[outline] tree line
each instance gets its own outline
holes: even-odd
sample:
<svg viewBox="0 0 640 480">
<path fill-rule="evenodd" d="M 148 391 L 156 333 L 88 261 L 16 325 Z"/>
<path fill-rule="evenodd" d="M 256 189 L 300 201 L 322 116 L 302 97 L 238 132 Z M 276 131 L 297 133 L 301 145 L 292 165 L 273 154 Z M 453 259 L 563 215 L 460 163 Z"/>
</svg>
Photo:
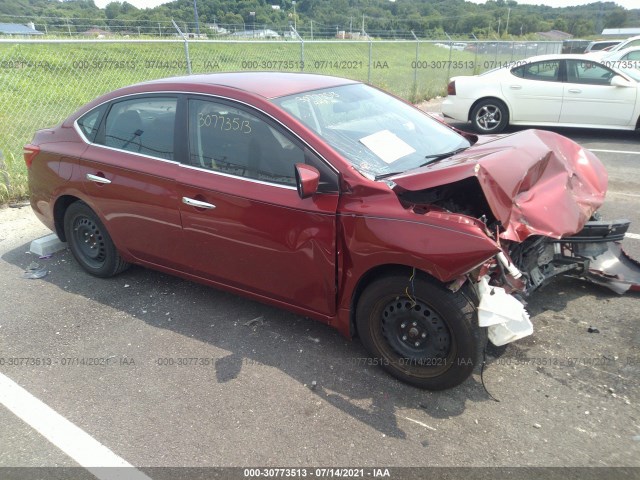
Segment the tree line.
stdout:
<svg viewBox="0 0 640 480">
<path fill-rule="evenodd" d="M 462 0 L 197 0 L 197 24 L 193 0 L 176 0 L 154 8 L 139 9 L 127 2 L 111 2 L 101 9 L 96 6 L 93 0 L 0 0 L 0 22 L 21 23 L 35 22 L 37 28 L 48 33 L 71 34 L 81 33 L 93 27 L 112 32 L 131 34 L 171 35 L 175 33 L 170 20 L 175 20 L 183 30 L 193 33 L 198 29 L 209 37 L 228 34 L 239 30 L 272 29 L 280 33 L 290 31 L 293 25 L 305 39 L 311 35 L 318 38 L 334 36 L 338 33 L 345 35 L 364 35 L 382 38 L 445 38 L 447 34 L 454 38 L 531 38 L 537 32 L 559 30 L 580 37 L 598 36 L 604 28 L 640 27 L 640 9 L 627 10 L 611 2 L 596 2 L 583 6 L 556 8 L 543 5 L 522 5 L 513 0 L 489 0 L 480 5 Z"/>
</svg>

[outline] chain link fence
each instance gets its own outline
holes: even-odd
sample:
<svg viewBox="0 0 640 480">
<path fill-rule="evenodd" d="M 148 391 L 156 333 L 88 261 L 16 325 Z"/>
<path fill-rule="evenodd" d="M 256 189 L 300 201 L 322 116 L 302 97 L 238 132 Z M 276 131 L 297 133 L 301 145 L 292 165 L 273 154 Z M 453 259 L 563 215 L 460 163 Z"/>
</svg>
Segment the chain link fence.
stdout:
<svg viewBox="0 0 640 480">
<path fill-rule="evenodd" d="M 346 77 L 379 86 L 413 102 L 444 94 L 448 80 L 451 76 L 475 74 L 535 55 L 561 52 L 562 42 L 453 42 L 417 41 L 206 41 L 157 40 L 139 41 L 82 40 L 68 41 L 0 40 L 0 179 L 0 201 L 26 196 L 26 173 L 22 159 L 22 146 L 30 140 L 35 130 L 55 125 L 89 100 L 117 88 L 137 82 L 190 73 L 267 70 L 317 73 Z"/>
</svg>

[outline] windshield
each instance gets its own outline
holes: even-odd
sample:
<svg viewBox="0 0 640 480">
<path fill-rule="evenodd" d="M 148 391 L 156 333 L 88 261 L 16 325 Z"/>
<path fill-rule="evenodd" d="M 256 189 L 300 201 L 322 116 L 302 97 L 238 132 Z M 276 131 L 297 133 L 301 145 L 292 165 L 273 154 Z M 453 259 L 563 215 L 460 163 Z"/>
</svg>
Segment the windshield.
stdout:
<svg viewBox="0 0 640 480">
<path fill-rule="evenodd" d="M 399 173 L 437 160 L 439 155 L 469 147 L 470 143 L 466 139 L 422 112 L 389 95 L 363 84 L 353 84 L 303 93 L 275 99 L 275 103 L 297 118 L 321 137 L 365 176 L 372 178 L 395 172 Z"/>
</svg>

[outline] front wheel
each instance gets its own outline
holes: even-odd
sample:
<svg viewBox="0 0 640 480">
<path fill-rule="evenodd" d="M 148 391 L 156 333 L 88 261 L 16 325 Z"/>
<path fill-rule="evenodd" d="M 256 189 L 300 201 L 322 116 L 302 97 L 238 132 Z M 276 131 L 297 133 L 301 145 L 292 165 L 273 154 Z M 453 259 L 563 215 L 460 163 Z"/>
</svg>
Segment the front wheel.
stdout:
<svg viewBox="0 0 640 480">
<path fill-rule="evenodd" d="M 509 120 L 509 114 L 507 106 L 501 101 L 496 99 L 484 99 L 477 103 L 474 107 L 470 115 L 472 126 L 478 133 L 485 134 L 493 134 L 501 132 L 507 127 Z"/>
<path fill-rule="evenodd" d="M 65 213 L 64 220 L 64 229 L 67 242 L 73 255 L 80 265 L 89 273 L 98 277 L 108 278 L 123 271 L 130 266 L 120 256 L 113 242 L 106 229 L 100 220 L 86 203 L 79 201 L 70 205 Z"/>
<path fill-rule="evenodd" d="M 434 282 L 421 278 L 415 278 L 412 283 L 408 276 L 395 275 L 376 280 L 368 286 L 357 303 L 356 320 L 359 335 L 364 346 L 390 374 L 402 381 L 421 388 L 432 390 L 441 390 L 457 386 L 469 377 L 480 360 L 480 356 L 487 333 L 476 325 L 474 305 L 460 292 L 454 293 Z"/>
</svg>

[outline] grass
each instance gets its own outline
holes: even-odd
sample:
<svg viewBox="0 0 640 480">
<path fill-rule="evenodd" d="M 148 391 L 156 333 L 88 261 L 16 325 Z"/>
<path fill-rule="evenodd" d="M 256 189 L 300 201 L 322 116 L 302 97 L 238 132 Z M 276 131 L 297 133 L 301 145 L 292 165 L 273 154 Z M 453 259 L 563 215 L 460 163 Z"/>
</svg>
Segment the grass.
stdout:
<svg viewBox="0 0 640 480">
<path fill-rule="evenodd" d="M 184 44 L 180 42 L 115 43 L 107 42 L 79 43 L 44 43 L 32 41 L 24 43 L 0 42 L 0 153 L 4 153 L 4 165 L 0 164 L 0 204 L 24 198 L 27 194 L 26 169 L 22 160 L 22 148 L 32 137 L 36 130 L 55 125 L 85 103 L 102 94 L 132 83 L 186 73 Z M 371 83 L 414 102 L 444 94 L 449 76 L 473 74 L 485 69 L 488 61 L 507 61 L 513 57 L 509 54 L 481 55 L 466 51 L 453 51 L 428 43 L 420 43 L 416 52 L 416 42 L 305 42 L 303 46 L 298 42 L 209 42 L 191 41 L 189 46 L 192 73 L 228 71 L 263 70 L 301 71 L 341 76 Z M 419 68 L 414 68 L 417 57 Z"/>
</svg>

